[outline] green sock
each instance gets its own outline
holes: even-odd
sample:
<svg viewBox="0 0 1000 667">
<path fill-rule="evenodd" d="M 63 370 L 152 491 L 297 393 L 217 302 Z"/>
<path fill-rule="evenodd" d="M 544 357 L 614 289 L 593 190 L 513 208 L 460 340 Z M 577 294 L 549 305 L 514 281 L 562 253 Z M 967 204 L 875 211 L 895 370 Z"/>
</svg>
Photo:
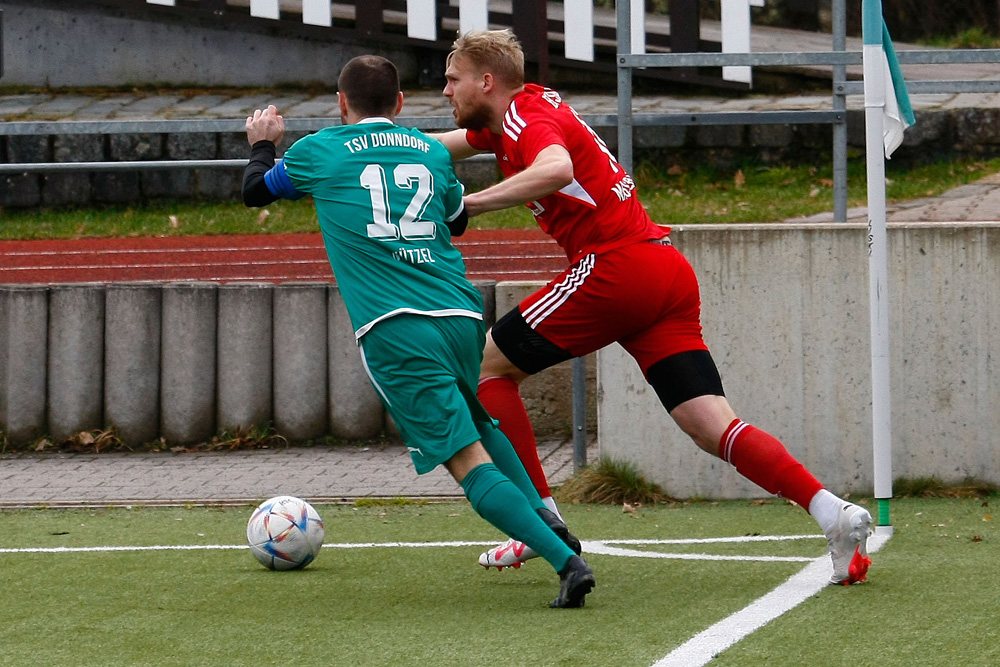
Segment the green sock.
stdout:
<svg viewBox="0 0 1000 667">
<path fill-rule="evenodd" d="M 474 510 L 487 521 L 511 537 L 525 543 L 550 563 L 557 572 L 563 570 L 573 553 L 569 548 L 542 520 L 515 485 L 492 463 L 484 463 L 473 468 L 462 481 L 462 487 Z"/>
<path fill-rule="evenodd" d="M 477 429 L 480 435 L 482 444 L 500 472 L 510 480 L 521 492 L 527 499 L 533 511 L 546 507 L 539 495 L 512 445 L 506 435 L 491 423 L 477 423 Z"/>
</svg>

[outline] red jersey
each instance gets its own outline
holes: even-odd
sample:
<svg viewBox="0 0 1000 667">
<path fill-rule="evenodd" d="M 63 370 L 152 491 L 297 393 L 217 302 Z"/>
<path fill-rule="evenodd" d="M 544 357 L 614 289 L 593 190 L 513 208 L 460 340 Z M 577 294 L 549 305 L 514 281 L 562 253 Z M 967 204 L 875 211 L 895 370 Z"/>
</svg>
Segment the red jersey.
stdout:
<svg viewBox="0 0 1000 667">
<path fill-rule="evenodd" d="M 492 150 L 496 155 L 502 172 L 508 177 L 526 169 L 543 149 L 554 144 L 562 146 L 569 152 L 573 163 L 574 181 L 559 191 L 527 205 L 543 230 L 557 241 L 572 262 L 589 253 L 599 253 L 635 243 L 664 237 L 670 230 L 653 223 L 635 193 L 635 184 L 602 140 L 569 105 L 564 103 L 557 92 L 534 84 L 526 84 L 524 90 L 514 97 L 505 114 L 502 134 L 496 135 L 488 129 L 467 132 L 467 142 L 477 150 Z"/>
</svg>

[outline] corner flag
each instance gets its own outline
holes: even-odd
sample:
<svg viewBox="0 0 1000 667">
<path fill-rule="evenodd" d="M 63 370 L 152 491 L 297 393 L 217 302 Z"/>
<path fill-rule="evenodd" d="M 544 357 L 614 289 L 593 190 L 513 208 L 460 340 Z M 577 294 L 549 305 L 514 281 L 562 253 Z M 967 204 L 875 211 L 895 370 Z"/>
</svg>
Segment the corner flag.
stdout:
<svg viewBox="0 0 1000 667">
<path fill-rule="evenodd" d="M 873 471 L 875 497 L 878 503 L 878 528 L 891 531 L 889 504 L 892 497 L 892 470 L 888 277 L 885 160 L 902 143 L 903 131 L 915 121 L 892 45 L 882 15 L 881 0 L 862 0 L 862 11 L 868 214 L 869 288 L 871 332 Z"/>
</svg>

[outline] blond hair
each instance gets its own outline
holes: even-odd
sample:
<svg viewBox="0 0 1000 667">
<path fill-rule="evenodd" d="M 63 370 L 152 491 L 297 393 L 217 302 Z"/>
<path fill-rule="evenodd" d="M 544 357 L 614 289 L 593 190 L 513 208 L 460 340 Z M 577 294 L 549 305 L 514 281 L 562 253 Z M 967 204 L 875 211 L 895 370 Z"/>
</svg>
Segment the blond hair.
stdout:
<svg viewBox="0 0 1000 667">
<path fill-rule="evenodd" d="M 472 31 L 458 37 L 453 44 L 453 49 L 446 60 L 450 64 L 454 58 L 459 57 L 468 62 L 481 74 L 487 72 L 504 85 L 510 88 L 518 88 L 524 84 L 524 53 L 515 35 L 508 29 L 492 30 Z"/>
</svg>

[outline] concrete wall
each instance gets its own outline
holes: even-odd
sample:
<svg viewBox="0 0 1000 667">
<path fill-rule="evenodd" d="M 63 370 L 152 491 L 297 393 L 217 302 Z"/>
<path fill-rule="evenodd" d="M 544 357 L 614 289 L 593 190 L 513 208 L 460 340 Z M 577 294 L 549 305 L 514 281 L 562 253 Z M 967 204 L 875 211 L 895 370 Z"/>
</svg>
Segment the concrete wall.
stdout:
<svg viewBox="0 0 1000 667">
<path fill-rule="evenodd" d="M 688 226 L 674 229 L 675 242 L 693 264 L 701 282 L 705 338 L 721 371 L 727 394 L 739 417 L 776 435 L 819 479 L 835 492 L 873 492 L 867 232 L 866 226 L 842 224 L 810 226 Z M 1000 484 L 1000 223 L 889 225 L 889 275 L 893 464 L 893 478 L 933 476 L 952 482 L 971 476 Z M 674 496 L 723 498 L 767 496 L 764 491 L 744 480 L 729 465 L 699 450 L 671 421 L 629 357 L 616 345 L 598 354 L 599 442 L 601 454 L 634 462 L 644 474 Z"/>
<path fill-rule="evenodd" d="M 59 442 L 78 432 L 114 426 L 121 440 L 135 445 L 163 438 L 169 444 L 192 444 L 208 440 L 219 431 L 272 425 L 291 442 L 331 436 L 358 440 L 380 436 L 386 414 L 363 370 L 351 326 L 336 286 L 320 283 L 261 284 L 172 283 L 163 285 L 118 283 L 107 285 L 24 286 L 0 284 L 0 431 L 12 445 L 23 446 L 45 436 Z"/>
<path fill-rule="evenodd" d="M 323 283 L 193 283 L 164 284 L 0 285 L 0 436 L 19 448 L 46 436 L 58 443 L 79 432 L 114 426 L 120 438 L 131 445 L 162 439 L 176 445 L 206 442 L 219 431 L 271 426 L 291 442 L 330 438 L 353 440 L 397 435 L 363 369 L 348 316 L 337 286 Z M 568 437 L 572 426 L 571 365 L 567 363 L 531 378 L 521 390 L 539 437 Z M 538 282 L 503 283 L 482 282 L 487 324 L 539 286 Z M 590 359 L 589 424 L 596 430 L 595 359 Z"/>
<path fill-rule="evenodd" d="M 143 6 L 112 9 L 61 0 L 1 0 L 4 21 L 3 52 L 4 71 L 0 83 L 6 86 L 61 87 L 91 86 L 115 88 L 132 85 L 261 87 L 265 86 L 319 84 L 333 86 L 344 63 L 356 55 L 373 52 L 371 48 L 337 42 L 333 31 L 327 39 L 281 36 L 277 30 L 257 31 L 222 29 L 192 21 L 189 15 L 159 11 L 153 20 Z M 387 49 L 381 53 L 394 61 L 404 80 L 416 79 L 417 62 L 412 50 Z"/>
</svg>

